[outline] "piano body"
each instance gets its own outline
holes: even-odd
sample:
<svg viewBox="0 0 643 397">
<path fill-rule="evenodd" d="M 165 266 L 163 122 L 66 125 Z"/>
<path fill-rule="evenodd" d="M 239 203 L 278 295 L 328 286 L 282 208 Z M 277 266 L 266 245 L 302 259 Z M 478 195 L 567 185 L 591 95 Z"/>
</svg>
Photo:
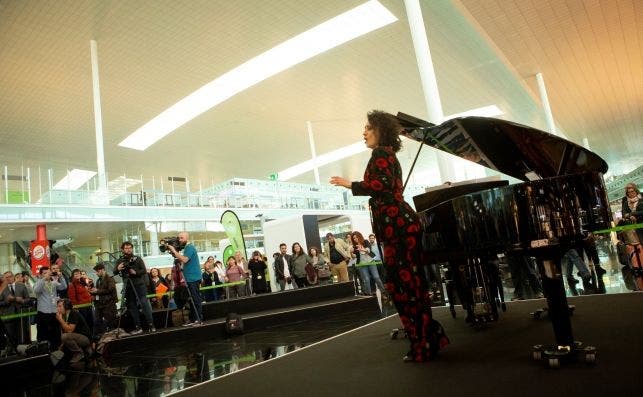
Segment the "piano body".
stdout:
<svg viewBox="0 0 643 397">
<path fill-rule="evenodd" d="M 579 344 L 574 341 L 561 270 L 561 259 L 565 252 L 581 243 L 590 232 L 609 227 L 612 218 L 602 176 L 608 168 L 604 160 L 594 153 L 567 140 L 533 128 L 504 120 L 479 117 L 455 118 L 437 126 L 400 112 L 397 117 L 404 130 L 404 136 L 519 179 L 522 183 L 510 185 L 508 181 L 477 183 L 435 190 L 415 197 L 416 208 L 421 217 L 424 231 L 423 248 L 431 263 L 447 261 L 462 266 L 479 264 L 500 253 L 535 257 L 541 277 L 555 336 L 555 349 L 544 353 L 556 364 L 558 358 L 579 350 Z"/>
</svg>

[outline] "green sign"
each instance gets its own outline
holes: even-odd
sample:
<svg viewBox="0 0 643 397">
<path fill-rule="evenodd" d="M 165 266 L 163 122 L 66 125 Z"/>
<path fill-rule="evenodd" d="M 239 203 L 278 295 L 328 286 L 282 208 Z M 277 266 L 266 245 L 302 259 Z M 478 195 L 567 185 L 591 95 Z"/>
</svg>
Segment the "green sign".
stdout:
<svg viewBox="0 0 643 397">
<path fill-rule="evenodd" d="M 7 204 L 28 204 L 29 202 L 29 192 L 27 191 L 8 191 L 7 193 L 8 197 Z"/>
<path fill-rule="evenodd" d="M 269 175 L 269 179 L 272 181 L 274 181 L 278 180 L 278 173 L 272 173 Z"/>
</svg>

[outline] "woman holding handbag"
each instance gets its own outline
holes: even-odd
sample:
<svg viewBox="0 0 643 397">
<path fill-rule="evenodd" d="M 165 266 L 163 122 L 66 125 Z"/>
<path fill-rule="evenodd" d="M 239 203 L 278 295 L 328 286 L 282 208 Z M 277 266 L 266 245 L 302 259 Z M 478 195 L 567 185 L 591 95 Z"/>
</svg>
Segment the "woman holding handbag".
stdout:
<svg viewBox="0 0 643 397">
<path fill-rule="evenodd" d="M 319 250 L 315 247 L 310 247 L 308 253 L 311 260 L 311 264 L 317 272 L 317 277 L 319 285 L 326 285 L 332 283 L 332 274 L 328 263 L 322 255 L 320 255 Z"/>
<path fill-rule="evenodd" d="M 292 246 L 292 255 L 290 260 L 292 265 L 294 280 L 298 288 L 302 288 L 308 286 L 306 267 L 310 262 L 310 258 L 305 252 L 300 243 L 296 242 Z"/>
<path fill-rule="evenodd" d="M 354 251 L 357 258 L 358 271 L 362 282 L 363 282 L 362 291 L 363 295 L 375 295 L 371 288 L 371 281 L 372 279 L 382 295 L 386 295 L 386 291 L 379 275 L 377 267 L 374 259 L 374 255 L 371 250 L 370 242 L 364 239 L 363 235 L 356 230 L 352 235 Z"/>
</svg>

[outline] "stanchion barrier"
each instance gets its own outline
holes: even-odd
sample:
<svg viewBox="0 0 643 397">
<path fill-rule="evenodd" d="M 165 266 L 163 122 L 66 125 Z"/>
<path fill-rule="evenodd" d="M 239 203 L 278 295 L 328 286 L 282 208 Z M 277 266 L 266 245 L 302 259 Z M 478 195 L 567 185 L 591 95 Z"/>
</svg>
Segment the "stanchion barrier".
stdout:
<svg viewBox="0 0 643 397">
<path fill-rule="evenodd" d="M 638 223 L 634 224 L 629 224 L 620 226 L 616 226 L 612 228 L 604 229 L 592 232 L 594 234 L 604 234 L 614 232 L 618 232 L 630 230 L 643 228 L 643 223 Z"/>
<path fill-rule="evenodd" d="M 5 321 L 25 317 L 33 316 L 37 315 L 37 311 L 29 311 L 31 312 L 19 313 L 13 314 L 0 316 L 0 320 Z M 204 287 L 200 287 L 200 291 L 218 288 L 223 288 L 243 284 L 247 282 L 244 280 L 242 281 L 227 283 Z M 146 295 L 147 298 L 160 297 L 166 295 L 171 298 L 173 290 L 172 292 L 171 290 L 166 292 L 161 295 L 155 293 Z M 73 308 L 77 309 L 87 307 L 92 307 L 94 303 L 85 303 L 83 304 L 74 305 Z"/>
</svg>

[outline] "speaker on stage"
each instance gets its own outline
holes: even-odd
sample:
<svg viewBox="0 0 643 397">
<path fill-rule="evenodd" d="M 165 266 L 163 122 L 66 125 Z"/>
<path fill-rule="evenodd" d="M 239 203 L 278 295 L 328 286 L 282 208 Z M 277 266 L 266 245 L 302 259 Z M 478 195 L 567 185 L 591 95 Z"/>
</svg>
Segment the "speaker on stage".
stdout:
<svg viewBox="0 0 643 397">
<path fill-rule="evenodd" d="M 225 326 L 226 332 L 230 335 L 238 335 L 243 334 L 243 319 L 239 314 L 235 313 L 229 313 L 226 317 Z"/>
</svg>

